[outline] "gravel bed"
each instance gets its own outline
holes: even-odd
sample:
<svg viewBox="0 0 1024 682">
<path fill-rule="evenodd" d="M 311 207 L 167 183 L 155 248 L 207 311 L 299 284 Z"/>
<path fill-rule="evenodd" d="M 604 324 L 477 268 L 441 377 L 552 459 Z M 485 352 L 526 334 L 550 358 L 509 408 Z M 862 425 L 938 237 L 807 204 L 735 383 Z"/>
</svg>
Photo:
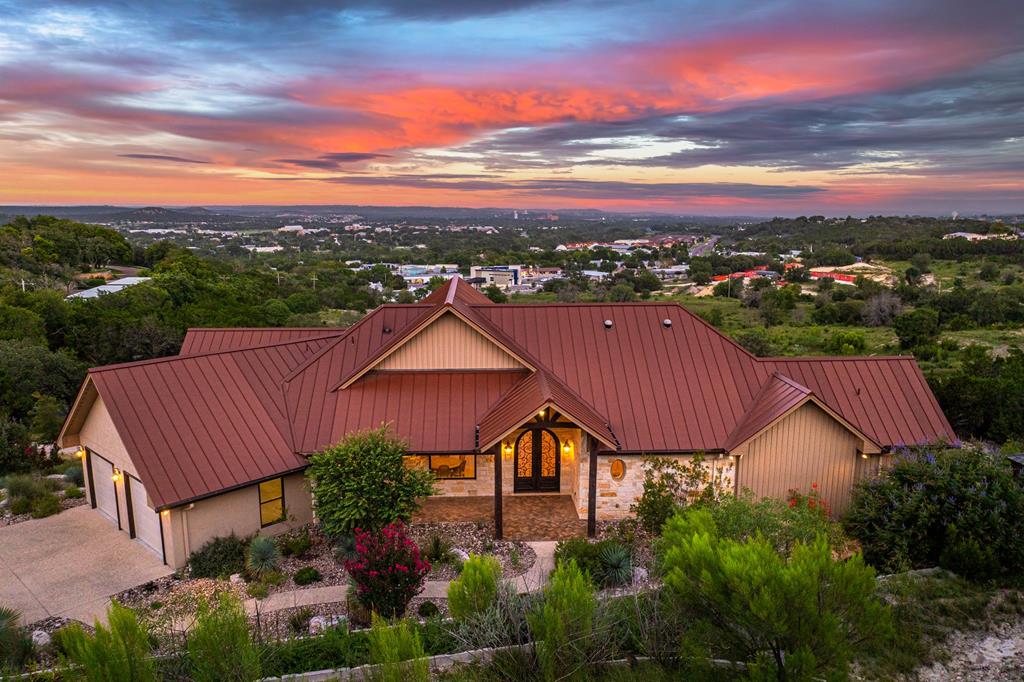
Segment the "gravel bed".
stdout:
<svg viewBox="0 0 1024 682">
<path fill-rule="evenodd" d="M 311 542 L 309 550 L 300 558 L 292 556 L 282 557 L 277 569 L 288 577 L 282 584 L 270 587 L 269 593 L 273 594 L 278 592 L 346 584 L 348 580 L 348 575 L 342 566 L 335 558 L 334 548 L 317 526 L 306 526 Z M 303 567 L 315 567 L 320 573 L 322 579 L 303 587 L 294 583 L 294 574 Z M 278 537 L 281 539 L 300 535 L 304 529 L 298 529 Z"/>
<path fill-rule="evenodd" d="M 30 513 L 26 514 L 15 515 L 11 514 L 9 505 L 3 508 L 0 514 L 0 527 L 8 526 L 27 521 L 34 520 Z M 74 499 L 66 498 L 61 495 L 60 504 L 62 511 L 87 504 L 87 500 L 83 497 Z"/>
<path fill-rule="evenodd" d="M 446 540 L 454 553 L 457 549 L 466 554 L 487 554 L 495 556 L 502 566 L 503 577 L 507 579 L 523 574 L 531 568 L 536 559 L 536 554 L 526 543 L 506 540 L 498 541 L 493 538 L 493 525 L 468 522 L 459 523 L 434 523 L 414 524 L 409 527 L 409 537 L 423 549 L 428 545 L 432 536 L 438 536 Z M 459 576 L 459 572 L 454 561 L 432 565 L 428 580 L 451 580 Z M 517 563 L 512 560 L 514 554 L 518 555 Z"/>
<path fill-rule="evenodd" d="M 309 620 L 315 616 L 331 616 L 348 615 L 347 605 L 343 602 L 333 602 L 300 607 L 294 607 L 268 613 L 253 614 L 249 620 L 259 634 L 260 638 L 266 640 L 284 639 L 308 634 Z M 302 630 L 296 633 L 290 622 L 293 615 L 301 613 L 305 623 Z"/>
</svg>

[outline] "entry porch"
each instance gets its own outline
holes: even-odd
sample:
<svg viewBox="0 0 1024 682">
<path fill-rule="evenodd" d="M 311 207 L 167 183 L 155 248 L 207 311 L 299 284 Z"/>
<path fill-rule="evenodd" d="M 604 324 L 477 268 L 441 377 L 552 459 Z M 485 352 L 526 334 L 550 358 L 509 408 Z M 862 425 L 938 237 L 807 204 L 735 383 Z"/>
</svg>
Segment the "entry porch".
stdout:
<svg viewBox="0 0 1024 682">
<path fill-rule="evenodd" d="M 525 495 L 509 495 L 502 498 L 503 535 L 505 539 L 519 541 L 560 540 L 587 535 L 587 521 L 579 517 L 571 496 L 562 494 L 529 494 Z M 477 496 L 457 497 L 435 496 L 425 499 L 420 510 L 413 516 L 412 523 L 474 522 L 490 524 L 494 522 L 495 496 Z"/>
</svg>

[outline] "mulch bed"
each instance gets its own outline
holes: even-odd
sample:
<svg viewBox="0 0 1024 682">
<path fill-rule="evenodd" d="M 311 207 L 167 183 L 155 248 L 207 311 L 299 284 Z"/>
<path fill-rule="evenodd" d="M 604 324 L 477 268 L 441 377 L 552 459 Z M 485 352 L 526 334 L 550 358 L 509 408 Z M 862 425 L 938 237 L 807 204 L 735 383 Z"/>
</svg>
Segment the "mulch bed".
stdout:
<svg viewBox="0 0 1024 682">
<path fill-rule="evenodd" d="M 439 536 L 447 542 L 453 551 L 460 550 L 466 554 L 489 554 L 495 556 L 501 564 L 504 578 L 508 579 L 523 574 L 531 568 L 537 558 L 535 552 L 524 542 L 501 540 L 494 540 L 493 525 L 468 522 L 457 523 L 434 523 L 414 524 L 409 527 L 409 535 L 422 549 L 429 544 L 432 536 Z M 459 576 L 459 571 L 453 561 L 433 565 L 427 580 L 451 580 Z"/>
</svg>

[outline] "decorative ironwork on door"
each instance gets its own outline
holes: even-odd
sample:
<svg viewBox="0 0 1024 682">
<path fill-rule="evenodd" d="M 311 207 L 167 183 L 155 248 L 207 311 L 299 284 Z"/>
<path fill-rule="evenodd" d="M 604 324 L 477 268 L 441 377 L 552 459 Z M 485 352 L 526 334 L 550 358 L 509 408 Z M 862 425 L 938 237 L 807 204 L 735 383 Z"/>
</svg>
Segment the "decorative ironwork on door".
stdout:
<svg viewBox="0 0 1024 682">
<path fill-rule="evenodd" d="M 557 492 L 559 488 L 560 464 L 558 439 L 553 432 L 544 428 L 534 428 L 523 432 L 517 440 L 515 451 L 515 470 L 514 491 L 519 492 Z"/>
</svg>

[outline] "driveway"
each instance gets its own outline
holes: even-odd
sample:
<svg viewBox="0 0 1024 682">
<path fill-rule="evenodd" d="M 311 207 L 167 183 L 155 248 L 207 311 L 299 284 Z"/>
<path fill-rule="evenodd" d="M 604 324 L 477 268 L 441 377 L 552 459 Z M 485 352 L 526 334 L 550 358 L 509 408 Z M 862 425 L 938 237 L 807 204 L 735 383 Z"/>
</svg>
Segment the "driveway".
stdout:
<svg viewBox="0 0 1024 682">
<path fill-rule="evenodd" d="M 66 616 L 91 625 L 95 618 L 104 616 L 110 596 L 132 587 L 171 573 L 171 569 L 161 563 L 159 558 L 88 506 L 79 506 L 53 516 L 0 528 L 0 605 L 16 608 L 23 614 L 22 622 L 27 624 L 51 616 Z"/>
</svg>

